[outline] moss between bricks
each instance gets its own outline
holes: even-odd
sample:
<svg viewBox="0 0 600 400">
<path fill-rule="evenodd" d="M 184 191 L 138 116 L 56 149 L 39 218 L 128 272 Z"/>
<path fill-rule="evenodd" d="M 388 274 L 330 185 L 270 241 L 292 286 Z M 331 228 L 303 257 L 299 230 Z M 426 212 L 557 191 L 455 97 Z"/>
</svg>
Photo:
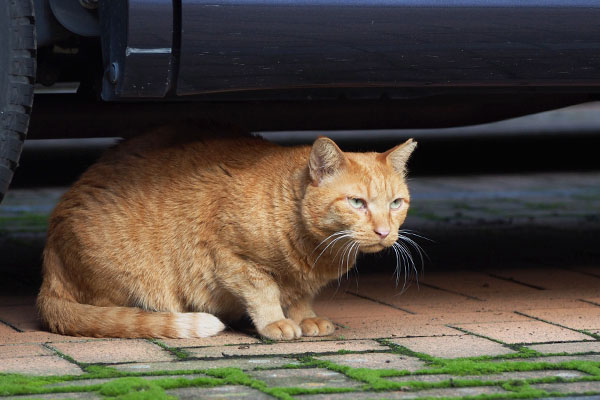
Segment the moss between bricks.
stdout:
<svg viewBox="0 0 600 400">
<path fill-rule="evenodd" d="M 310 355 L 296 357 L 301 362 L 296 365 L 288 364 L 283 368 L 303 368 L 320 367 L 344 374 L 348 377 L 365 383 L 360 390 L 380 391 L 395 390 L 405 390 L 416 391 L 427 389 L 458 387 L 496 386 L 501 387 L 509 393 L 472 396 L 466 396 L 465 399 L 533 398 L 546 396 L 561 396 L 565 394 L 553 393 L 533 388 L 529 385 L 536 383 L 555 383 L 589 381 L 600 381 L 600 362 L 590 361 L 571 361 L 554 363 L 539 361 L 535 362 L 521 361 L 501 361 L 508 356 L 442 359 L 421 353 L 417 353 L 381 339 L 380 343 L 388 345 L 394 353 L 421 358 L 429 367 L 412 373 L 406 370 L 355 368 L 317 359 Z M 294 395 L 351 392 L 358 390 L 349 388 L 327 388 L 309 389 L 294 387 L 269 387 L 265 382 L 250 377 L 239 368 L 222 368 L 203 370 L 158 371 L 150 373 L 122 372 L 110 367 L 94 365 L 83 366 L 85 374 L 78 376 L 33 377 L 14 374 L 0 374 L 0 396 L 27 394 L 32 395 L 50 393 L 95 392 L 108 399 L 130 400 L 151 399 L 165 400 L 174 398 L 167 394 L 166 390 L 185 387 L 207 387 L 227 385 L 244 385 L 283 400 L 292 400 Z M 495 373 L 559 369 L 575 370 L 588 374 L 588 376 L 568 379 L 557 377 L 496 381 L 483 381 L 476 379 L 450 379 L 439 382 L 423 382 L 417 381 L 395 382 L 384 378 L 425 374 L 449 374 L 453 376 L 496 374 Z M 112 381 L 84 386 L 71 386 L 47 387 L 53 383 L 102 378 L 114 378 Z M 532 352 L 524 347 L 519 349 L 518 357 L 532 356 Z M 177 375 L 203 374 L 207 375 L 189 379 Z M 143 379 L 144 376 L 164 376 L 163 378 L 151 380 Z"/>
<path fill-rule="evenodd" d="M 169 346 L 159 340 L 155 339 L 146 339 L 151 343 L 155 344 L 164 349 L 168 352 L 174 355 L 179 359 L 185 359 L 189 358 L 189 355 L 184 351 L 180 349 L 172 347 Z"/>
</svg>

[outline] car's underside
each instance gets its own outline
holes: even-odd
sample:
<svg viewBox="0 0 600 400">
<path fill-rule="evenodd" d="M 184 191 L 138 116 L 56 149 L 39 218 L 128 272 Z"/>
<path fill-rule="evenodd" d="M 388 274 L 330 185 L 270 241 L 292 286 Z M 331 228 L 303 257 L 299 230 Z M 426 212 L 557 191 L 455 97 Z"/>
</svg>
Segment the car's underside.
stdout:
<svg viewBox="0 0 600 400">
<path fill-rule="evenodd" d="M 65 131 L 64 136 L 77 136 L 77 119 L 101 115 L 104 122 L 96 129 L 87 129 L 87 136 L 136 127 L 166 117 L 192 117 L 223 118 L 259 130 L 302 129 L 391 128 L 455 126 L 490 121 L 597 99 L 600 92 L 600 3 L 595 0 L 374 0 L 79 0 L 36 0 L 38 51 L 38 81 L 48 85 L 61 81 L 79 81 L 79 99 L 66 96 L 45 99 L 38 97 L 30 135 L 39 138 L 59 111 L 57 102 L 67 102 L 73 132 Z"/>
</svg>

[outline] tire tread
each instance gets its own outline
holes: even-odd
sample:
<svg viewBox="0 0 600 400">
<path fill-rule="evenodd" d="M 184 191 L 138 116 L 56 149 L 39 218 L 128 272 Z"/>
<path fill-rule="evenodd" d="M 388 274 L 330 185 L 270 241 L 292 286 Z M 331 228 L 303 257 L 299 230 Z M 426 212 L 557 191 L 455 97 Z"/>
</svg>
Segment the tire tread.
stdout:
<svg viewBox="0 0 600 400">
<path fill-rule="evenodd" d="M 29 0 L 8 0 L 8 13 L 10 21 L 8 75 L 7 100 L 6 109 L 0 113 L 0 201 L 2 200 L 17 167 L 20 155 L 29 125 L 29 118 L 33 101 L 33 88 L 35 77 L 35 67 L 36 45 L 33 2 Z"/>
</svg>

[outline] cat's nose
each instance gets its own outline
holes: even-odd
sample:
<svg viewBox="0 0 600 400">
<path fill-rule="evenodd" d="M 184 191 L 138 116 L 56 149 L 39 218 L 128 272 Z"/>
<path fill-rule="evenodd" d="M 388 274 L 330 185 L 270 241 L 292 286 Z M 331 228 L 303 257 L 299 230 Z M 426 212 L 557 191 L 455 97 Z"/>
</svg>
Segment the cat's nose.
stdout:
<svg viewBox="0 0 600 400">
<path fill-rule="evenodd" d="M 384 239 L 389 235 L 390 231 L 389 229 L 381 228 L 377 228 L 373 231 L 382 239 Z"/>
</svg>

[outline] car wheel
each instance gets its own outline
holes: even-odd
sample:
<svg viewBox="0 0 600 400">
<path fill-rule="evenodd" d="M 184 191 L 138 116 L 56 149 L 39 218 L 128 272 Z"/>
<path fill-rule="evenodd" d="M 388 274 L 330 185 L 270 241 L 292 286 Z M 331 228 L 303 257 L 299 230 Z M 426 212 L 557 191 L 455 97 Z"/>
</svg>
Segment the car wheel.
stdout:
<svg viewBox="0 0 600 400">
<path fill-rule="evenodd" d="M 35 76 L 35 55 L 36 47 L 33 0 L 0 0 L 0 7 L 0 173 L 0 201 L 2 200 L 16 169 L 28 127 L 33 98 L 33 88 Z"/>
</svg>

